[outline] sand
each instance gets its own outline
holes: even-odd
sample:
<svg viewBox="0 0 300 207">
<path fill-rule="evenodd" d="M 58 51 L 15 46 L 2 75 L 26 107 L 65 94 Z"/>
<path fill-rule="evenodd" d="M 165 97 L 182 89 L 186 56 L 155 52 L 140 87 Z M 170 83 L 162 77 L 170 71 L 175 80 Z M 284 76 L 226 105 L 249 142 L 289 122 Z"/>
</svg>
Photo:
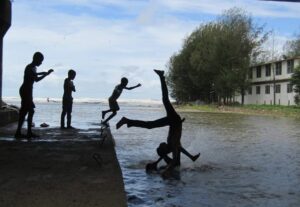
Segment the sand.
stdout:
<svg viewBox="0 0 300 207">
<path fill-rule="evenodd" d="M 78 207 L 83 206 L 118 207 L 127 206 L 126 197 L 121 169 L 117 160 L 112 137 L 110 131 L 106 131 L 108 137 L 100 147 L 100 134 L 98 129 L 78 130 L 61 130 L 58 128 L 40 128 L 33 130 L 42 136 L 40 138 L 29 141 L 25 139 L 20 141 L 12 138 L 16 128 L 16 124 L 12 124 L 4 127 L 0 128 L 0 206 L 8 207 L 12 206 L 16 207 L 20 206 L 25 207 L 69 207 L 67 206 Z M 97 152 L 99 164 L 93 157 Z"/>
</svg>

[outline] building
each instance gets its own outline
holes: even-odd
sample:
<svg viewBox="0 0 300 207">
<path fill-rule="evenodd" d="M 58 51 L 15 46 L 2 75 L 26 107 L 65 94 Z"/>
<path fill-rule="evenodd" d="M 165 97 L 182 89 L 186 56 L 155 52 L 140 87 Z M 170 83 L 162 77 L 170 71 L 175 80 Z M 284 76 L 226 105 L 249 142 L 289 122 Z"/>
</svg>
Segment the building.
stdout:
<svg viewBox="0 0 300 207">
<path fill-rule="evenodd" d="M 251 67 L 249 71 L 248 77 L 251 83 L 250 87 L 246 93 L 244 101 L 245 104 L 266 104 L 271 105 L 275 103 L 277 105 L 295 105 L 294 100 L 294 96 L 296 95 L 293 91 L 291 84 L 289 83 L 294 70 L 300 63 L 300 55 L 299 57 L 289 58 L 281 60 L 274 61 L 262 64 Z M 237 98 L 240 100 L 240 97 Z"/>
</svg>

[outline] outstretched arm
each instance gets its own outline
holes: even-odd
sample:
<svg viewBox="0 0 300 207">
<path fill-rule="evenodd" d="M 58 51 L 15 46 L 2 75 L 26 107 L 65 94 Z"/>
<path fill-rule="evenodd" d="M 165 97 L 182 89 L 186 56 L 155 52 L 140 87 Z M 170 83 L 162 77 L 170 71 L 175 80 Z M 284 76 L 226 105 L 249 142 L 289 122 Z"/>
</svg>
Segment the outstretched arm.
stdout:
<svg viewBox="0 0 300 207">
<path fill-rule="evenodd" d="M 35 74 L 39 75 L 44 75 L 48 73 L 49 72 L 39 72 Z"/>
<path fill-rule="evenodd" d="M 133 89 L 141 86 L 140 82 L 139 84 L 135 85 L 137 86 L 129 87 L 125 87 L 125 89 L 130 90 L 132 90 Z"/>
<path fill-rule="evenodd" d="M 55 70 L 51 69 L 49 70 L 47 71 L 49 72 L 44 72 L 36 73 L 35 79 L 34 77 L 35 82 L 39 82 L 41 80 L 54 71 Z"/>
</svg>

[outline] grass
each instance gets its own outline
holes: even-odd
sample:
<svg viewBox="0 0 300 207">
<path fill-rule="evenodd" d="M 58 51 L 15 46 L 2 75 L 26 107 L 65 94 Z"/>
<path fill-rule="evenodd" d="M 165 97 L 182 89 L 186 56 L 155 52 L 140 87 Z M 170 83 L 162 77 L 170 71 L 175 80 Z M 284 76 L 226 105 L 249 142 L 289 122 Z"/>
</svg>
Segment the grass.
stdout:
<svg viewBox="0 0 300 207">
<path fill-rule="evenodd" d="M 190 104 L 186 104 L 184 105 L 180 105 L 176 108 L 180 111 L 201 112 L 209 112 L 230 113 L 250 114 L 257 115 L 265 115 L 278 116 L 293 117 L 300 118 L 300 108 L 299 106 L 295 106 L 265 105 L 243 105 L 245 106 L 240 105 L 224 106 L 220 106 L 212 104 L 202 105 Z"/>
</svg>

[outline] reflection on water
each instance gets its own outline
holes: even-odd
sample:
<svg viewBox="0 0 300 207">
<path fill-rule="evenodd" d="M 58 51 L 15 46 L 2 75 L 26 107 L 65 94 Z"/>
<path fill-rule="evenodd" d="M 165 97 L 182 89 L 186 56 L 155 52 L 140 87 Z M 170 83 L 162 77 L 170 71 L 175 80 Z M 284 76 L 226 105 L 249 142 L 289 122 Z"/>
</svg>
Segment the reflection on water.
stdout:
<svg viewBox="0 0 300 207">
<path fill-rule="evenodd" d="M 156 159 L 155 149 L 160 142 L 165 141 L 167 133 L 167 128 L 151 130 L 132 128 L 123 128 L 114 133 L 117 141 L 118 156 L 122 167 L 129 200 L 129 206 L 249 206 L 300 206 L 300 120 L 288 118 L 275 118 L 271 117 L 228 114 L 206 113 L 185 113 L 181 115 L 185 117 L 182 145 L 193 153 L 201 152 L 200 158 L 195 164 L 183 156 L 180 174 L 181 179 L 164 181 L 156 174 L 147 175 L 144 171 L 145 162 Z M 145 119 L 150 120 L 164 116 L 164 111 L 148 109 L 139 113 L 135 113 L 130 110 L 126 111 L 129 117 Z"/>
<path fill-rule="evenodd" d="M 116 141 L 118 158 L 122 168 L 126 191 L 128 196 L 128 204 L 133 207 L 152 206 L 166 207 L 173 206 L 189 207 L 208 206 L 264 206 L 280 207 L 285 206 L 296 207 L 300 206 L 300 120 L 289 118 L 275 118 L 271 117 L 228 114 L 206 113 L 181 113 L 185 118 L 182 145 L 193 154 L 201 152 L 200 158 L 194 163 L 182 155 L 182 164 L 179 175 L 180 179 L 163 180 L 159 174 L 145 174 L 144 167 L 146 163 L 158 159 L 155 150 L 160 142 L 166 141 L 167 128 L 162 128 L 150 130 L 144 129 L 123 127 L 119 130 L 114 129 L 115 124 L 123 115 L 135 119 L 152 120 L 165 116 L 165 112 L 158 106 L 151 107 L 127 105 L 120 104 L 121 109 L 117 116 L 110 123 L 112 132 Z M 73 125 L 81 129 L 94 128 L 100 121 L 100 111 L 108 107 L 107 105 L 93 104 L 74 104 L 73 113 Z M 61 110 L 61 104 L 38 104 L 34 118 L 35 124 L 46 122 L 52 127 L 58 127 Z"/>
</svg>

